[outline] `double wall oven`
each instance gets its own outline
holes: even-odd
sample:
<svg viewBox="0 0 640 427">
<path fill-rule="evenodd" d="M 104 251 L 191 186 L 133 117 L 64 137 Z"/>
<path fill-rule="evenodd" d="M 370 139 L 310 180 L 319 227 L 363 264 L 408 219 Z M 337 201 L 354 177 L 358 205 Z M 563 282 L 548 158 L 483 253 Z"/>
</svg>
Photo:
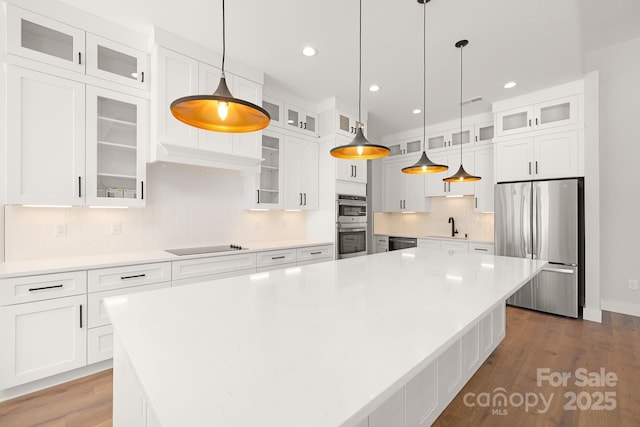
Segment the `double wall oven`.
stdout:
<svg viewBox="0 0 640 427">
<path fill-rule="evenodd" d="M 366 197 L 362 196 L 348 195 L 337 195 L 336 202 L 336 225 L 337 259 L 367 255 L 367 206 Z"/>
</svg>

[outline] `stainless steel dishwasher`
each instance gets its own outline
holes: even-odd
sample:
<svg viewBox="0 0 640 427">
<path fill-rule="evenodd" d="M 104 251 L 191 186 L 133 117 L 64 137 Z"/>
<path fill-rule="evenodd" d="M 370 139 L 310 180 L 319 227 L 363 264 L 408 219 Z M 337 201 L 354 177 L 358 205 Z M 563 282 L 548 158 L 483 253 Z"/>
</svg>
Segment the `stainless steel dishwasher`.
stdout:
<svg viewBox="0 0 640 427">
<path fill-rule="evenodd" d="M 389 237 L 389 251 L 391 251 L 409 248 L 417 247 L 417 238 L 391 236 L 390 236 Z"/>
</svg>

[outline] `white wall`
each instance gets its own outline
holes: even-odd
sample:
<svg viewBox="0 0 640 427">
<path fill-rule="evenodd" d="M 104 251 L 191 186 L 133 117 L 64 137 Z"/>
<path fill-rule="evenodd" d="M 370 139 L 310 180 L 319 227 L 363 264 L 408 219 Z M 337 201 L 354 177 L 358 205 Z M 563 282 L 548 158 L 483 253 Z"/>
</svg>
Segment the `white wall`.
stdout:
<svg viewBox="0 0 640 427">
<path fill-rule="evenodd" d="M 640 279 L 640 266 L 637 245 L 640 240 L 640 138 L 637 128 L 640 117 L 640 38 L 629 41 L 589 53 L 585 56 L 585 67 L 587 71 L 599 70 L 600 126 L 600 267 L 602 309 L 640 316 L 640 290 L 633 291 L 628 289 L 628 279 Z"/>
<path fill-rule="evenodd" d="M 305 239 L 305 213 L 280 211 L 252 212 L 244 209 L 242 189 L 242 177 L 233 172 L 167 163 L 163 164 L 150 164 L 147 168 L 147 208 L 114 209 L 66 208 L 34 208 L 11 206 L 5 206 L 5 240 L 7 261 L 138 251 L 222 244 Z M 54 237 L 54 224 L 66 224 L 66 237 Z M 121 234 L 111 234 L 111 226 L 120 223 Z"/>
</svg>

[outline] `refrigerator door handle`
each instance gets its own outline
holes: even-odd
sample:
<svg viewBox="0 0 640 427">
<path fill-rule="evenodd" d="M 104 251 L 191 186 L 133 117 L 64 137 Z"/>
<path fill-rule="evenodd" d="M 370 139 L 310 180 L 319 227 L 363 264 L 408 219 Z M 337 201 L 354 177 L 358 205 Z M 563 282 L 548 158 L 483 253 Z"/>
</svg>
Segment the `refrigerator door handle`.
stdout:
<svg viewBox="0 0 640 427">
<path fill-rule="evenodd" d="M 544 271 L 557 273 L 570 274 L 574 274 L 575 272 L 575 270 L 569 269 L 557 268 L 545 267 L 541 270 Z"/>
</svg>

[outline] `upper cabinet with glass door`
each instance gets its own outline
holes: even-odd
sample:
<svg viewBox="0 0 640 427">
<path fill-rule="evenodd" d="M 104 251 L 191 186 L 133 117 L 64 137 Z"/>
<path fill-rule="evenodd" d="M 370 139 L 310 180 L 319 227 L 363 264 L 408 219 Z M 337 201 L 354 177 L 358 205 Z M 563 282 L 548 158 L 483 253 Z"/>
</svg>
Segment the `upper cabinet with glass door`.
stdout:
<svg viewBox="0 0 640 427">
<path fill-rule="evenodd" d="M 399 157 L 396 156 L 412 155 L 416 153 L 420 153 L 422 150 L 422 140 L 421 136 L 416 138 L 412 138 L 386 144 L 390 151 L 389 155 L 384 158 L 389 160 Z"/>
<path fill-rule="evenodd" d="M 140 89 L 148 89 L 148 57 L 146 53 L 86 32 L 81 29 L 40 15 L 9 4 L 7 15 L 7 44 L 9 53 L 79 73 L 83 73 Z"/>
<path fill-rule="evenodd" d="M 290 104 L 285 104 L 284 124 L 284 128 L 297 131 L 309 135 L 318 136 L 318 114 L 314 112 L 310 112 Z"/>
<path fill-rule="evenodd" d="M 427 150 L 431 152 L 436 151 L 446 151 L 454 147 L 460 147 L 461 144 L 465 146 L 474 142 L 474 125 L 463 127 L 461 131 L 460 128 L 447 130 L 427 135 Z"/>
<path fill-rule="evenodd" d="M 146 166 L 144 150 L 147 144 L 147 109 L 146 100 L 89 85 L 86 90 L 86 129 L 87 135 L 86 144 L 86 204 L 96 206 L 145 206 L 145 186 Z"/>
<path fill-rule="evenodd" d="M 496 112 L 496 121 L 497 129 L 496 136 L 501 137 L 520 133 L 576 124 L 578 121 L 578 95 L 571 96 L 503 111 Z"/>
</svg>

